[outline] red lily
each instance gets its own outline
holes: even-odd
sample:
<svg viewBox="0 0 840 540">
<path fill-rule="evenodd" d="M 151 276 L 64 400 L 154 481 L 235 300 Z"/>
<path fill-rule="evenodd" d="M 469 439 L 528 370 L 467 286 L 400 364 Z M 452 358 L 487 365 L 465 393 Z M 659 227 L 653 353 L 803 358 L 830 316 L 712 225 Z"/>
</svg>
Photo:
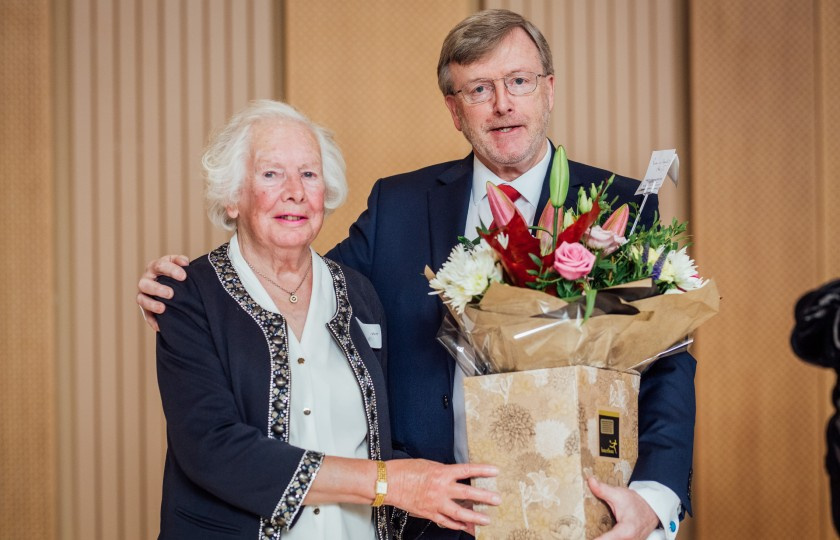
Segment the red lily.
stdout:
<svg viewBox="0 0 840 540">
<path fill-rule="evenodd" d="M 511 282 L 515 286 L 524 287 L 526 283 L 536 281 L 536 276 L 529 274 L 528 270 L 540 270 L 539 266 L 535 264 L 529 254 L 539 254 L 540 241 L 531 234 L 521 214 L 517 211 L 505 225 L 485 233 L 479 233 L 498 254 L 503 267 Z M 546 268 L 552 264 L 553 252 L 542 258 L 542 263 Z M 506 238 L 506 242 L 498 240 L 503 234 Z"/>
</svg>

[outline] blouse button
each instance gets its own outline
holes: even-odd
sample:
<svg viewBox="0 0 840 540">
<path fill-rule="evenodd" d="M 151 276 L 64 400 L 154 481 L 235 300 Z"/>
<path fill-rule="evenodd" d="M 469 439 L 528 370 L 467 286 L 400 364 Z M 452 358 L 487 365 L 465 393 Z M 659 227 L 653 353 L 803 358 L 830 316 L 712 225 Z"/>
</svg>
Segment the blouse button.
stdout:
<svg viewBox="0 0 840 540">
<path fill-rule="evenodd" d="M 297 359 L 298 364 L 302 364 L 301 365 L 305 363 L 305 359 L 302 357 L 301 357 Z"/>
<path fill-rule="evenodd" d="M 310 415 L 311 413 L 311 409 L 307 407 L 308 408 L 304 408 L 303 411 L 304 415 Z"/>
<path fill-rule="evenodd" d="M 316 515 L 319 515 L 320 513 L 320 508 L 316 507 L 313 509 L 313 513 Z"/>
</svg>

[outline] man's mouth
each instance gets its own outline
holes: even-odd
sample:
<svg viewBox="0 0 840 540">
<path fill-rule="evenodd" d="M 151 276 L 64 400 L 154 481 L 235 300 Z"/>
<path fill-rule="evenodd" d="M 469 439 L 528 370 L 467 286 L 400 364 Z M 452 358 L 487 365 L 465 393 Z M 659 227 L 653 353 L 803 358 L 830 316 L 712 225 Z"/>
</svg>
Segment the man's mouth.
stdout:
<svg viewBox="0 0 840 540">
<path fill-rule="evenodd" d="M 504 126 L 491 129 L 491 131 L 502 133 L 508 133 L 513 130 L 519 127 L 521 127 L 517 125 L 513 125 L 515 126 Z"/>
</svg>

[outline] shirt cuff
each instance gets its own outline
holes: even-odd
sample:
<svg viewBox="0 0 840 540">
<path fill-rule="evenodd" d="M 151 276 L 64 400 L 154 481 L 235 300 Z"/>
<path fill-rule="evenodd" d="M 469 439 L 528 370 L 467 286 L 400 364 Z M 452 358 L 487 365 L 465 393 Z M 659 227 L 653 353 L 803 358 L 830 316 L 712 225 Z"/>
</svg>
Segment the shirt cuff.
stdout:
<svg viewBox="0 0 840 540">
<path fill-rule="evenodd" d="M 674 540 L 679 529 L 679 514 L 681 510 L 681 504 L 678 496 L 669 488 L 664 485 L 654 481 L 635 481 L 630 483 L 629 488 L 637 493 L 647 502 L 659 519 L 662 529 L 656 529 L 649 535 L 647 540 Z"/>
</svg>

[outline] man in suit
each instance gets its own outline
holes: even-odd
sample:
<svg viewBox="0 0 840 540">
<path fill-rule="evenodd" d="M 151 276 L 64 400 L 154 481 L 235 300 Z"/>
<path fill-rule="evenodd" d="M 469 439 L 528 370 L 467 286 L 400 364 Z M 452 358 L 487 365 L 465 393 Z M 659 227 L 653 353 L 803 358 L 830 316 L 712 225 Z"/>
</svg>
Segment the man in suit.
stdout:
<svg viewBox="0 0 840 540">
<path fill-rule="evenodd" d="M 505 10 L 486 10 L 473 15 L 458 24 L 445 39 L 438 64 L 439 85 L 455 126 L 471 144 L 474 151 L 466 158 L 379 180 L 372 189 L 366 210 L 351 227 L 348 237 L 326 255 L 360 271 L 372 281 L 385 309 L 389 333 L 389 364 L 388 377 L 394 445 L 408 454 L 447 463 L 466 461 L 464 408 L 459 369 L 435 338 L 445 310 L 437 296 L 429 296 L 429 286 L 422 274 L 425 266 L 440 268 L 460 234 L 475 237 L 475 226 L 491 221 L 484 182 L 512 185 L 520 195 L 515 204 L 532 223 L 548 200 L 548 176 L 554 147 L 547 137 L 548 120 L 554 104 L 554 72 L 550 49 L 539 29 L 519 15 Z M 604 538 L 674 538 L 683 512 L 690 511 L 690 485 L 695 407 L 694 390 L 695 360 L 685 353 L 659 360 L 642 378 L 639 400 L 639 456 L 629 489 L 589 483 L 594 493 L 609 503 L 619 523 Z M 142 294 L 167 295 L 153 279 L 160 273 L 180 277 L 179 269 L 170 256 L 150 263 L 141 281 L 138 303 L 149 312 L 159 312 L 160 306 Z M 570 161 L 570 195 L 565 206 L 573 205 L 578 187 L 602 182 L 609 172 Z M 423 531 L 423 538 L 458 538 L 459 533 L 416 521 L 408 532 Z M 617 176 L 610 193 L 621 202 L 633 201 L 635 182 Z M 656 200 L 649 200 L 641 222 L 650 225 Z"/>
</svg>

